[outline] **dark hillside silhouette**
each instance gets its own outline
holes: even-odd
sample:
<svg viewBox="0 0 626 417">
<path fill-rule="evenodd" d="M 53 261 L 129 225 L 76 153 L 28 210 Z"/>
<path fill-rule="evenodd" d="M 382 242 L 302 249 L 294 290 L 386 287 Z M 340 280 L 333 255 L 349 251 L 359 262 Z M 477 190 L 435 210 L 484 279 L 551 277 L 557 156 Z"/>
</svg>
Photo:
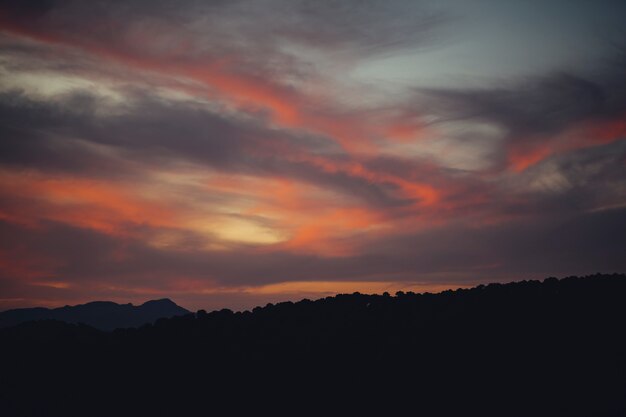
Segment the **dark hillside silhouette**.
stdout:
<svg viewBox="0 0 626 417">
<path fill-rule="evenodd" d="M 169 299 L 161 299 L 149 301 L 139 306 L 134 306 L 130 304 L 120 304 L 104 301 L 96 301 L 81 305 L 60 307 L 55 309 L 41 308 L 27 308 L 10 310 L 0 313 L 0 327 L 12 326 L 26 321 L 43 320 L 57 320 L 72 323 L 83 323 L 102 330 L 108 331 L 120 328 L 136 327 L 153 322 L 160 318 L 167 318 L 179 315 L 189 314 L 189 311 L 177 305 Z"/>
<path fill-rule="evenodd" d="M 436 294 L 398 293 L 394 296 L 354 294 L 257 307 L 252 312 L 213 311 L 157 320 L 156 324 L 106 333 L 87 326 L 52 321 L 32 322 L 0 330 L 1 359 L 0 404 L 3 416 L 237 415 L 248 409 L 259 415 L 280 412 L 354 415 L 377 411 L 382 415 L 453 416 L 626 416 L 626 275 L 599 275 L 586 277 L 487 285 Z"/>
</svg>

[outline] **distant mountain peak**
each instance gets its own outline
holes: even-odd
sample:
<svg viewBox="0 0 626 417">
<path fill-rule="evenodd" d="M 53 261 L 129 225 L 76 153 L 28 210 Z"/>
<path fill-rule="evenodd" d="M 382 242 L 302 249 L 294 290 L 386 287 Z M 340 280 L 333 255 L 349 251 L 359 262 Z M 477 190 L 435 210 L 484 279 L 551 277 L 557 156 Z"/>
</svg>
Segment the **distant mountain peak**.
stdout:
<svg viewBox="0 0 626 417">
<path fill-rule="evenodd" d="M 166 318 L 191 313 L 168 298 L 151 300 L 137 306 L 130 303 L 120 304 L 109 301 L 94 301 L 83 304 L 52 309 L 44 308 L 29 308 L 10 310 L 0 313 L 0 327 L 7 327 L 28 321 L 47 320 L 57 320 L 72 323 L 83 323 L 104 330 L 112 330 L 120 328 L 138 327 L 145 324 L 152 323 L 160 318 Z"/>
<path fill-rule="evenodd" d="M 141 306 L 149 306 L 156 305 L 169 306 L 173 306 L 180 307 L 174 302 L 168 298 L 161 298 L 163 299 L 151 300 L 150 300 L 142 304 Z"/>
</svg>

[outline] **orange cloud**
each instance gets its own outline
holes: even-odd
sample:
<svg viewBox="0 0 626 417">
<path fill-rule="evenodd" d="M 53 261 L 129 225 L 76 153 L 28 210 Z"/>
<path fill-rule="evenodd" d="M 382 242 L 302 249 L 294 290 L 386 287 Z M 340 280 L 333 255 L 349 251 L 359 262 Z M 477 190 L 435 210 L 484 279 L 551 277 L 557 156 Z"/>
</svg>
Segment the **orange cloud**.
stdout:
<svg viewBox="0 0 626 417">
<path fill-rule="evenodd" d="M 597 123 L 593 123 L 586 129 L 591 141 L 602 144 L 610 143 L 617 140 L 626 139 L 626 114 L 625 114 L 615 119 Z"/>
<path fill-rule="evenodd" d="M 508 167 L 515 172 L 520 172 L 554 155 L 580 149 L 609 144 L 617 141 L 626 139 L 626 114 L 614 119 L 595 121 L 586 121 L 576 124 L 560 134 L 544 138 L 531 145 L 517 144 L 510 147 L 508 154 Z"/>
<path fill-rule="evenodd" d="M 327 210 L 317 215 L 309 215 L 303 223 L 296 226 L 292 236 L 282 247 L 291 250 L 312 252 L 329 256 L 344 256 L 352 254 L 354 249 L 352 242 L 345 239 L 361 234 L 366 234 L 370 228 L 380 225 L 381 221 L 377 213 L 358 208 L 344 208 Z"/>
<path fill-rule="evenodd" d="M 186 230 L 196 234 L 210 233 L 211 238 L 239 241 L 266 246 L 268 250 L 295 250 L 335 256 L 350 254 L 353 248 L 349 238 L 380 228 L 390 220 L 384 210 L 370 209 L 340 194 L 309 184 L 281 178 L 262 178 L 227 175 L 215 175 L 207 181 L 207 189 L 222 195 L 217 202 L 199 206 L 191 200 L 172 201 L 165 185 L 161 185 L 152 193 L 146 192 L 156 185 L 149 183 L 130 183 L 59 176 L 50 178 L 34 172 L 29 173 L 5 171 L 0 174 L 0 192 L 17 203 L 3 211 L 3 220 L 15 223 L 37 226 L 42 220 L 50 220 L 119 237 L 145 238 L 140 226 L 146 226 L 154 231 L 150 238 L 156 246 L 175 248 L 178 243 L 176 230 Z M 256 222 L 264 219 L 269 223 L 265 226 Z M 161 196 L 155 194 L 159 189 L 165 193 Z"/>
<path fill-rule="evenodd" d="M 360 178 L 375 184 L 391 184 L 396 186 L 402 190 L 403 197 L 417 200 L 416 206 L 428 206 L 433 205 L 439 201 L 440 195 L 435 188 L 428 184 L 412 181 L 392 175 L 371 170 L 366 167 L 361 163 L 353 161 L 343 162 L 335 162 L 319 157 L 305 157 L 306 161 L 311 163 L 325 171 L 331 173 L 345 173 L 357 178 Z"/>
<path fill-rule="evenodd" d="M 538 145 L 529 149 L 519 148 L 512 148 L 508 156 L 509 167 L 515 172 L 521 172 L 550 156 L 554 153 L 554 149 L 548 145 Z"/>
<path fill-rule="evenodd" d="M 113 235 L 125 236 L 129 234 L 129 225 L 159 227 L 176 227 L 174 212 L 149 199 L 143 199 L 137 195 L 139 191 L 131 186 L 101 180 L 81 179 L 66 177 L 49 178 L 37 173 L 5 172 L 0 174 L 0 189 L 3 195 L 20 200 L 22 205 L 14 208 L 14 212 L 4 216 L 6 220 L 22 223 L 36 224 L 40 220 L 52 220 Z"/>
<path fill-rule="evenodd" d="M 467 285 L 456 285 L 452 283 L 441 284 L 385 281 L 291 281 L 255 287 L 246 287 L 244 291 L 254 294 L 274 294 L 283 295 L 287 298 L 294 295 L 319 297 L 338 294 L 347 294 L 357 292 L 365 294 L 381 294 L 386 291 L 392 294 L 398 291 L 429 292 L 441 292 L 449 289 L 464 288 L 470 287 Z"/>
<path fill-rule="evenodd" d="M 25 280 L 33 280 L 49 278 L 55 275 L 55 270 L 63 264 L 52 257 L 48 257 L 34 254 L 20 247 L 16 247 L 9 250 L 0 250 L 0 271 L 2 271 L 2 275 L 14 278 L 16 277 Z"/>
<path fill-rule="evenodd" d="M 264 247 L 263 250 L 285 250 L 315 253 L 326 256 L 344 256 L 352 254 L 365 239 L 373 239 L 396 230 L 423 226 L 422 222 L 418 222 L 416 216 L 411 216 L 410 226 L 396 217 L 398 209 L 405 215 L 407 211 L 419 210 L 421 217 L 436 214 L 442 204 L 442 192 L 430 185 L 369 169 L 364 164 L 353 161 L 338 161 L 326 157 L 302 153 L 284 154 L 285 159 L 311 165 L 323 172 L 334 174 L 342 174 L 378 185 L 390 186 L 389 191 L 396 194 L 398 199 L 414 200 L 413 205 L 405 205 L 397 209 L 390 207 L 372 207 L 339 190 L 327 189 L 305 182 L 281 177 L 247 177 L 239 175 L 214 175 L 207 183 L 207 187 L 214 192 L 229 194 L 234 198 L 244 197 L 251 205 L 239 212 L 244 215 L 272 219 L 274 226 L 285 236 L 285 241 Z"/>
<path fill-rule="evenodd" d="M 287 250 L 291 251 L 315 253 L 327 256 L 342 256 L 351 253 L 353 247 L 346 239 L 380 225 L 385 221 L 384 213 L 356 205 L 352 199 L 335 192 L 310 184 L 291 179 L 274 177 L 258 179 L 227 176 L 211 179 L 209 186 L 213 190 L 218 189 L 222 192 L 245 195 L 252 204 L 241 211 L 241 215 L 271 219 L 275 229 L 285 236 L 284 241 L 261 248 L 264 251 Z"/>
</svg>

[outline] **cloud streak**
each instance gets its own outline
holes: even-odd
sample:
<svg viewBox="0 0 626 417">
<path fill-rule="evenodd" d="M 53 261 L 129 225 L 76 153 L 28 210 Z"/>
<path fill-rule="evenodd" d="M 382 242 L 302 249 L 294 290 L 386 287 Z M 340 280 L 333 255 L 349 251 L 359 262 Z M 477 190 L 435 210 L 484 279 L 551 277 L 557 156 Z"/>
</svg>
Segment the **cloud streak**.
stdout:
<svg viewBox="0 0 626 417">
<path fill-rule="evenodd" d="M 626 193 L 626 95 L 623 51 L 616 49 L 613 63 L 597 62 L 585 71 L 564 69 L 521 79 L 493 80 L 482 86 L 440 87 L 410 85 L 395 94 L 393 82 L 357 77 L 359 69 L 444 46 L 454 11 L 408 2 L 290 2 L 282 1 L 93 3 L 69 1 L 5 1 L 0 2 L 0 180 L 0 290 L 0 308 L 41 304 L 57 305 L 97 298 L 136 302 L 156 296 L 173 295 L 190 308 L 248 308 L 263 302 L 357 290 L 441 289 L 492 280 L 623 270 Z"/>
</svg>

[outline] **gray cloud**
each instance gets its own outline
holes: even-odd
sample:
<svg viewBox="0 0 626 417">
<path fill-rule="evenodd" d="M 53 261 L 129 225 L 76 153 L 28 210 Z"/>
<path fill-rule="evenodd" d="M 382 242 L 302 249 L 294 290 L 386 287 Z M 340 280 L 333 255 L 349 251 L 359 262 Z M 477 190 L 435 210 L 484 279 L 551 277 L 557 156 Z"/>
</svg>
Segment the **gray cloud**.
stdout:
<svg viewBox="0 0 626 417">
<path fill-rule="evenodd" d="M 340 164 L 352 161 L 345 154 L 328 152 L 336 149 L 330 139 L 269 129 L 256 122 L 233 119 L 213 113 L 200 106 L 185 102 L 168 103 L 143 94 L 136 96 L 118 112 L 98 114 L 100 104 L 95 96 L 82 92 L 48 101 L 35 100 L 19 92 L 0 94 L 0 130 L 3 134 L 0 161 L 8 165 L 46 169 L 99 177 L 127 175 L 141 175 L 142 168 L 172 164 L 182 160 L 225 172 L 297 178 L 320 186 L 332 188 L 356 197 L 374 206 L 396 206 L 408 203 L 394 196 L 396 185 L 373 182 L 346 172 L 328 172 L 297 155 L 315 155 L 322 151 L 327 162 Z M 92 145 L 103 146 L 112 152 L 104 152 Z"/>
<path fill-rule="evenodd" d="M 584 74 L 576 74 L 564 71 L 497 86 L 478 89 L 421 89 L 418 93 L 423 101 L 418 107 L 427 108 L 429 113 L 436 115 L 440 122 L 461 121 L 483 122 L 503 128 L 505 132 L 505 140 L 500 152 L 493 155 L 498 166 L 502 167 L 508 149 L 514 146 L 520 147 L 545 144 L 547 146 L 553 137 L 566 130 L 582 123 L 601 123 L 621 118 L 626 114 L 626 54 L 623 49 L 616 48 L 616 56 Z M 473 140 L 470 138 L 460 138 L 460 140 Z"/>
<path fill-rule="evenodd" d="M 236 70 L 270 73 L 289 70 L 295 75 L 300 71 L 308 71 L 290 58 L 290 54 L 280 48 L 285 41 L 302 46 L 306 45 L 326 50 L 349 52 L 355 57 L 372 55 L 407 46 L 414 47 L 431 43 L 436 39 L 435 32 L 447 19 L 443 12 L 428 9 L 424 4 L 414 2 L 369 0 L 365 1 L 347 1 L 325 0 L 313 2 L 303 0 L 207 1 L 157 1 L 135 0 L 124 2 L 85 2 L 66 0 L 21 2 L 14 0 L 3 0 L 0 7 L 12 24 L 39 34 L 72 41 L 87 48 L 103 45 L 110 49 L 142 56 L 167 56 L 188 62 L 215 59 L 236 54 L 239 64 L 254 63 L 248 68 L 239 65 Z M 177 52 L 182 44 L 192 48 L 185 53 Z M 153 36 L 148 44 L 142 36 Z"/>
<path fill-rule="evenodd" d="M 610 89 L 594 81 L 564 73 L 534 80 L 514 88 L 457 91 L 439 90 L 430 90 L 425 92 L 443 101 L 459 118 L 476 119 L 496 123 L 506 128 L 515 136 L 529 136 L 539 134 L 553 134 L 581 119 L 598 117 L 604 115 L 615 115 L 617 110 L 611 107 L 626 103 L 609 103 Z"/>
</svg>

